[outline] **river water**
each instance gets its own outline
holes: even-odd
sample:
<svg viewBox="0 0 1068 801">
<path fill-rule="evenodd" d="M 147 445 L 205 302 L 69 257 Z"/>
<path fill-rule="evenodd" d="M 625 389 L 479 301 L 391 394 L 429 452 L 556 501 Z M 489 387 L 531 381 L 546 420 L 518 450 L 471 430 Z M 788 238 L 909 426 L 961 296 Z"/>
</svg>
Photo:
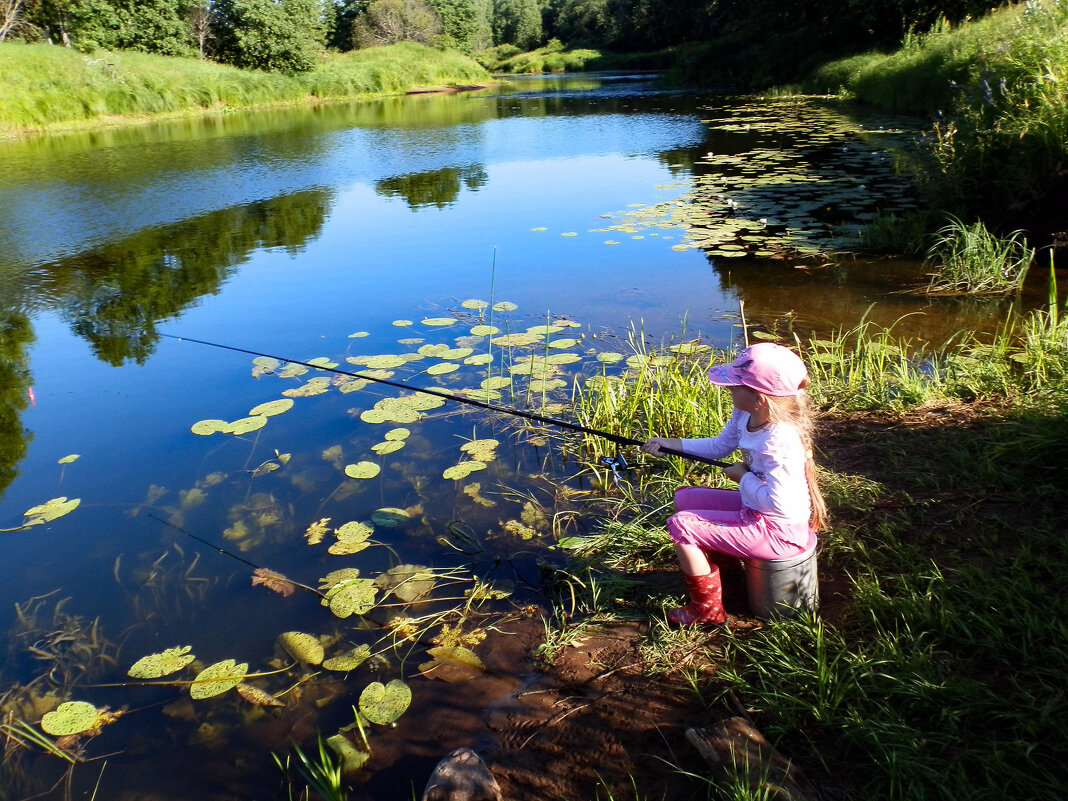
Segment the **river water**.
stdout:
<svg viewBox="0 0 1068 801">
<path fill-rule="evenodd" d="M 696 338 L 720 348 L 737 343 L 740 300 L 750 325 L 781 334 L 854 326 L 864 317 L 936 343 L 959 331 L 996 329 L 1005 306 L 895 294 L 922 279 L 922 265 L 902 259 L 858 259 L 843 253 L 875 210 L 906 211 L 912 201 L 910 183 L 894 170 L 915 130 L 910 124 L 797 101 L 705 97 L 661 90 L 645 75 L 592 75 L 525 79 L 476 93 L 232 114 L 33 138 L 0 145 L 0 315 L 4 316 L 0 504 L 0 628 L 8 633 L 0 671 L 0 712 L 35 726 L 63 700 L 128 711 L 76 745 L 86 758 L 121 754 L 74 768 L 76 787 L 100 785 L 97 798 L 273 797 L 280 777 L 269 755 L 339 733 L 372 757 L 365 769 L 372 788 L 420 788 L 438 755 L 426 744 L 443 696 L 477 723 L 479 702 L 462 688 L 488 628 L 537 625 L 544 564 L 562 559 L 552 544 L 584 529 L 581 493 L 597 494 L 594 478 L 576 479 L 544 433 L 453 402 L 398 411 L 389 399 L 412 394 L 289 363 L 310 361 L 397 381 L 565 417 L 574 376 L 611 368 L 613 354 L 629 357 L 628 329 L 654 345 Z M 370 684 L 405 681 L 413 704 L 397 724 L 365 721 L 367 743 L 353 726 L 353 707 Z M 15 798 L 46 790 L 68 766 L 56 756 L 21 750 L 2 770 Z M 222 663 L 220 670 L 277 697 L 282 707 L 263 707 L 232 690 L 195 701 L 188 690 L 199 670 Z M 330 660 L 365 646 L 374 656 L 347 670 L 322 669 L 320 656 L 276 644 L 283 631 L 312 635 Z M 133 679 L 126 672 L 142 657 L 187 647 L 196 661 L 157 678 Z M 268 568 L 304 585 L 287 596 L 249 581 L 255 568 Z M 272 362 L 167 336 L 205 340 L 282 358 Z M 364 581 L 345 604 L 330 606 L 331 593 Z M 368 719 L 391 717 L 368 701 Z"/>
</svg>

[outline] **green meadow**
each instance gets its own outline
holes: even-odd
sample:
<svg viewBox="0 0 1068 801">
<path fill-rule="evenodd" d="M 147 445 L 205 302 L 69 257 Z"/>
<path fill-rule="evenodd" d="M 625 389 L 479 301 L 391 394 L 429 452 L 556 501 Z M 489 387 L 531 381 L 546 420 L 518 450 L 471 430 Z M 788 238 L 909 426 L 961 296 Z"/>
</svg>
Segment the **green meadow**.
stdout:
<svg viewBox="0 0 1068 801">
<path fill-rule="evenodd" d="M 474 61 L 455 51 L 442 51 L 410 42 L 326 56 L 312 72 L 294 75 L 240 69 L 204 60 L 158 56 L 131 51 L 99 52 L 87 55 L 70 49 L 40 45 L 5 43 L 0 49 L 0 75 L 4 76 L 5 91 L 0 96 L 0 135 L 47 128 L 81 126 L 95 122 L 286 104 L 308 103 L 402 93 L 416 89 L 486 82 L 489 75 Z"/>
</svg>

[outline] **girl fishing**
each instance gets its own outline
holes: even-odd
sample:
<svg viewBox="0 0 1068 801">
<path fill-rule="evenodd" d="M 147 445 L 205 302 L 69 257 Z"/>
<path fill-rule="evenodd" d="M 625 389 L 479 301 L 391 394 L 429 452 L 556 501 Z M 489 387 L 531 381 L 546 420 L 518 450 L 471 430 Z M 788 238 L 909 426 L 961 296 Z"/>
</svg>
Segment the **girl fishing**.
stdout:
<svg viewBox="0 0 1068 801">
<path fill-rule="evenodd" d="M 812 452 L 812 417 L 806 390 L 810 380 L 803 361 L 789 349 L 773 343 L 759 343 L 744 350 L 732 363 L 713 366 L 708 372 L 709 381 L 730 391 L 734 408 L 730 419 L 717 437 L 701 439 L 651 438 L 642 445 L 644 452 L 660 457 L 665 449 L 717 460 L 739 450 L 743 460 L 723 469 L 724 474 L 739 485 L 737 490 L 696 487 L 679 487 L 674 496 L 676 512 L 666 521 L 690 595 L 690 604 L 667 612 L 667 619 L 674 624 L 725 623 L 719 567 L 706 551 L 744 559 L 780 560 L 800 555 L 815 547 L 816 536 L 827 511 L 818 486 Z"/>
</svg>

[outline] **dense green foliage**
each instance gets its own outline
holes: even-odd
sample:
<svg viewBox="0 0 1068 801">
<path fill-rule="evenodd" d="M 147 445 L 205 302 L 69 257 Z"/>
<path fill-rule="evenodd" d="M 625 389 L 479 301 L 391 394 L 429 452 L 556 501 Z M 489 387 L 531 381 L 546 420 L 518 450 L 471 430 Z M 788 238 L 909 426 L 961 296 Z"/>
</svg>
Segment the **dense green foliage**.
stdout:
<svg viewBox="0 0 1068 801">
<path fill-rule="evenodd" d="M 222 61 L 241 67 L 286 72 L 304 72 L 312 69 L 325 46 L 326 26 L 317 0 L 214 0 L 212 7 L 216 47 L 215 51 Z"/>
<path fill-rule="evenodd" d="M 923 32 L 941 18 L 956 21 L 988 11 L 987 4 L 973 0 L 829 0 L 817 5 L 770 0 L 740 3 L 723 0 L 346 0 L 48 0 L 23 0 L 5 4 L 0 33 L 73 46 L 88 53 L 97 48 L 138 50 L 176 55 L 205 52 L 224 62 L 292 71 L 309 68 L 315 52 L 328 44 L 340 50 L 410 39 L 427 43 L 437 34 L 439 42 L 467 53 L 507 43 L 529 51 L 555 38 L 570 46 L 643 53 L 685 43 L 715 43 L 717 68 L 721 74 L 776 76 L 839 54 L 857 52 L 873 45 L 893 45 L 912 32 Z M 781 46 L 783 38 L 799 44 L 796 49 Z M 768 60 L 752 58 L 754 52 L 766 53 Z"/>
<path fill-rule="evenodd" d="M 903 47 L 887 55 L 873 52 L 826 64 L 809 80 L 809 90 L 846 92 L 860 100 L 896 110 L 930 115 L 935 119 L 928 138 L 927 186 L 933 206 L 947 208 L 967 218 L 982 216 L 998 227 L 1020 223 L 1020 212 L 1033 213 L 1035 206 L 1063 187 L 1062 166 L 1068 157 L 1068 4 L 1062 0 L 1046 0 L 957 27 L 942 25 L 925 34 L 907 38 Z"/>
</svg>

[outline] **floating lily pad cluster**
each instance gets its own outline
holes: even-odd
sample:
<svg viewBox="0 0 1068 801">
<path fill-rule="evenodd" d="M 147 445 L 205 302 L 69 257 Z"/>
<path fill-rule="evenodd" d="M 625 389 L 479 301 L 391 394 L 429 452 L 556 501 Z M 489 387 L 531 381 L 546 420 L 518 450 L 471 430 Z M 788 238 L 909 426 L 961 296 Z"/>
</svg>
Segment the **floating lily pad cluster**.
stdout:
<svg viewBox="0 0 1068 801">
<path fill-rule="evenodd" d="M 812 256 L 857 249 L 861 230 L 879 213 L 904 215 L 918 207 L 914 181 L 898 167 L 912 149 L 916 129 L 900 119 L 886 118 L 861 123 L 813 98 L 796 97 L 777 99 L 764 98 L 725 109 L 714 109 L 719 115 L 704 121 L 715 132 L 742 140 L 696 162 L 692 190 L 671 201 L 621 212 L 622 222 L 592 231 L 638 234 L 654 229 L 685 229 L 685 241 L 672 246 L 678 250 L 699 249 L 718 258 Z"/>
</svg>

